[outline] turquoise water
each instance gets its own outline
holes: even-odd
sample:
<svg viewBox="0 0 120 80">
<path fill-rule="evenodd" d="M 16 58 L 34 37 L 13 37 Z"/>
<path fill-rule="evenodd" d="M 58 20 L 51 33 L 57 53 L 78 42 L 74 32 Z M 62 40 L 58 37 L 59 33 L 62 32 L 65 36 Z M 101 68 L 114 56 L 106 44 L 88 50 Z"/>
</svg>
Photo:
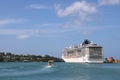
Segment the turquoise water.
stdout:
<svg viewBox="0 0 120 80">
<path fill-rule="evenodd" d="M 47 63 L 27 62 L 29 63 L 19 63 L 15 62 L 17 63 L 0 63 L 0 80 L 120 80 L 120 64 L 84 64 L 68 63 L 54 63 L 54 67 L 50 67 L 52 68 L 47 67 Z"/>
</svg>

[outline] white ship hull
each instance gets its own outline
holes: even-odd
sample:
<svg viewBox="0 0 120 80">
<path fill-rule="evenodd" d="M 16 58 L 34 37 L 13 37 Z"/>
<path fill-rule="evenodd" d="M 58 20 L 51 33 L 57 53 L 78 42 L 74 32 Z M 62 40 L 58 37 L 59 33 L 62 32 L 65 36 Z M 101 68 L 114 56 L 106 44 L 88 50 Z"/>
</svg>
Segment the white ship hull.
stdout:
<svg viewBox="0 0 120 80">
<path fill-rule="evenodd" d="M 91 61 L 87 59 L 81 58 L 63 58 L 64 61 L 70 63 L 103 63 L 105 61 L 101 60 L 91 60 Z"/>
</svg>

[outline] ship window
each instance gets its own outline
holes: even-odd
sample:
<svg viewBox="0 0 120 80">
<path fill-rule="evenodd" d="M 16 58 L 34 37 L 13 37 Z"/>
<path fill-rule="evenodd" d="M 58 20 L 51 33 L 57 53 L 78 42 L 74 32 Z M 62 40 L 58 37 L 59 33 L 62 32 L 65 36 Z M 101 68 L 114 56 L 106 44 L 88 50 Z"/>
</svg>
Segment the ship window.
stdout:
<svg viewBox="0 0 120 80">
<path fill-rule="evenodd" d="M 77 52 L 81 52 L 81 49 L 78 49 Z"/>
<path fill-rule="evenodd" d="M 74 51 L 69 51 L 66 53 L 71 54 L 69 53 L 74 53 Z"/>
<path fill-rule="evenodd" d="M 103 57 L 101 56 L 89 56 L 90 59 L 101 59 Z"/>
<path fill-rule="evenodd" d="M 89 58 L 92 59 L 101 59 L 102 57 L 102 48 L 100 47 L 90 47 L 89 50 L 90 51 L 89 54 L 90 55 Z"/>
<path fill-rule="evenodd" d="M 102 49 L 101 48 L 97 48 L 93 47 L 95 48 L 90 48 L 90 56 L 101 56 L 102 54 Z"/>
</svg>

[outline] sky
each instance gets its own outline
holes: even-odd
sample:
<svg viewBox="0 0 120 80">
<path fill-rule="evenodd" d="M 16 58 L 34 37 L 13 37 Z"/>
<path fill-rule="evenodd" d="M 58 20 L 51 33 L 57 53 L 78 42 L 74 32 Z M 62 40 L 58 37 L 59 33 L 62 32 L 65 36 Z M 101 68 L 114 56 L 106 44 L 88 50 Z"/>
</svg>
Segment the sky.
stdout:
<svg viewBox="0 0 120 80">
<path fill-rule="evenodd" d="M 103 51 L 104 57 L 110 57 L 112 56 L 117 59 L 120 59 L 120 0 L 0 0 L 0 52 L 10 52 L 16 54 L 27 54 L 44 55 L 46 54 L 57 57 L 61 57 L 61 54 L 65 47 L 72 45 L 72 46 L 80 44 L 85 40 L 83 39 L 87 39 L 94 42 L 103 47 Z"/>
</svg>

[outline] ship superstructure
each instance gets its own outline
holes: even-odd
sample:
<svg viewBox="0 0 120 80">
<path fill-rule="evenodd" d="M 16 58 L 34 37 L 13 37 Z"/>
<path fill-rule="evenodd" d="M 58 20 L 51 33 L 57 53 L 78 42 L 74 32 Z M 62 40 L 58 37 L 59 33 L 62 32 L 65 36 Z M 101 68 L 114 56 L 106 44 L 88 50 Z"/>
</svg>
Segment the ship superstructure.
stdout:
<svg viewBox="0 0 120 80">
<path fill-rule="evenodd" d="M 102 46 L 100 46 L 91 42 L 90 41 L 86 39 L 87 40 L 83 40 L 85 41 L 81 44 L 76 46 L 71 47 L 73 46 L 70 46 L 64 49 L 64 51 L 62 53 L 62 58 L 65 62 L 69 62 L 82 63 L 103 63 L 104 61 L 102 51 Z"/>
</svg>

